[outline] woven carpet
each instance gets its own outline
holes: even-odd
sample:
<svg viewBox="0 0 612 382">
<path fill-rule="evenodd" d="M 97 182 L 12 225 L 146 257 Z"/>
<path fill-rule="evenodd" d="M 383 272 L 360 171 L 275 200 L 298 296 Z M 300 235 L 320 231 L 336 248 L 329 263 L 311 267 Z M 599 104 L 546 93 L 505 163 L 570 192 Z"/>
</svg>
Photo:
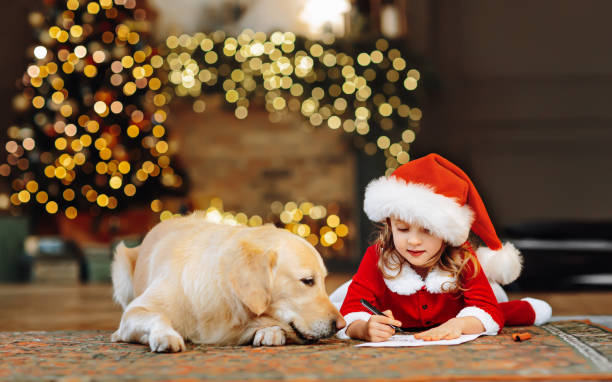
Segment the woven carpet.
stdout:
<svg viewBox="0 0 612 382">
<path fill-rule="evenodd" d="M 612 380 L 612 332 L 607 328 L 583 321 L 558 321 L 541 327 L 505 328 L 499 336 L 485 336 L 457 346 L 430 346 L 413 348 L 356 348 L 357 341 L 327 340 L 311 345 L 254 348 L 249 346 L 221 347 L 188 344 L 187 352 L 171 354 L 153 354 L 143 345 L 110 343 L 110 331 L 6 332 L 0 332 L 0 380 L 151 380 L 284 380 L 402 380 L 406 381 L 439 380 Z M 522 342 L 513 342 L 511 334 L 518 331 L 531 333 L 532 338 Z"/>
</svg>

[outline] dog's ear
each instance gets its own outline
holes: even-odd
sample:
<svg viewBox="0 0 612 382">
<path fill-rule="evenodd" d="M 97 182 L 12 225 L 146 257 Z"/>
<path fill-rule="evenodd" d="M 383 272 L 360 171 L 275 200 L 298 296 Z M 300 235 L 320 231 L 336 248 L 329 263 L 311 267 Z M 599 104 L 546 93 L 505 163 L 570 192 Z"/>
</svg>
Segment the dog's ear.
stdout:
<svg viewBox="0 0 612 382">
<path fill-rule="evenodd" d="M 271 298 L 271 287 L 273 276 L 277 261 L 277 253 L 272 250 L 265 251 L 246 241 L 239 244 L 239 252 L 235 262 L 229 266 L 230 272 L 229 277 L 230 285 L 233 291 L 238 297 L 251 311 L 257 315 L 261 314 L 268 308 Z"/>
</svg>

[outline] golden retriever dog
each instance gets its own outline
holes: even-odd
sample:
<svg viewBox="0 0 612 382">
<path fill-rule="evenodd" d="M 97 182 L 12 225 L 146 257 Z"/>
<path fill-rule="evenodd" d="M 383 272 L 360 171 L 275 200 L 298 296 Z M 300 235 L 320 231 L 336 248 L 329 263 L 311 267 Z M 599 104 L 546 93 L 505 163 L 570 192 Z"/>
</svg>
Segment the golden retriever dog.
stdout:
<svg viewBox="0 0 612 382">
<path fill-rule="evenodd" d="M 185 349 L 185 339 L 195 343 L 224 345 L 251 344 L 255 346 L 270 345 L 282 345 L 286 342 L 307 343 L 334 335 L 337 330 L 345 326 L 345 321 L 329 300 L 324 282 L 327 273 L 320 254 L 308 242 L 286 230 L 269 225 L 258 227 L 232 226 L 212 223 L 205 220 L 202 214 L 195 213 L 188 216 L 165 220 L 156 225 L 145 237 L 141 245 L 135 248 L 128 248 L 122 243 L 117 247 L 112 267 L 112 276 L 115 301 L 122 305 L 123 313 L 118 330 L 110 337 L 113 342 L 135 342 L 149 345 L 153 352 L 177 352 Z"/>
</svg>

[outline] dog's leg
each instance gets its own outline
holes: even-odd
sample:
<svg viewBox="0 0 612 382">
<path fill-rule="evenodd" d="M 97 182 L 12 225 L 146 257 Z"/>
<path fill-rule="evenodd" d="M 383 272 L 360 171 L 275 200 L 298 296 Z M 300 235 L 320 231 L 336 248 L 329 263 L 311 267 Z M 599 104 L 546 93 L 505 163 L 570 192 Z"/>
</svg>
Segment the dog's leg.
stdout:
<svg viewBox="0 0 612 382">
<path fill-rule="evenodd" d="M 285 344 L 287 338 L 285 332 L 287 328 L 283 329 L 283 325 L 276 320 L 266 316 L 260 316 L 251 321 L 246 329 L 239 338 L 238 343 L 243 344 L 251 344 L 254 346 L 279 346 Z"/>
<path fill-rule="evenodd" d="M 253 346 L 277 346 L 286 344 L 286 339 L 285 334 L 282 329 L 278 326 L 271 326 L 269 327 L 261 328 L 256 331 L 253 341 Z"/>
<path fill-rule="evenodd" d="M 122 317 L 119 329 L 111 336 L 111 341 L 116 342 L 138 342 L 144 344 L 148 344 L 153 352 L 177 352 L 185 350 L 185 344 L 182 337 L 172 326 L 169 319 L 162 312 L 156 312 L 142 306 L 128 306 Z"/>
</svg>

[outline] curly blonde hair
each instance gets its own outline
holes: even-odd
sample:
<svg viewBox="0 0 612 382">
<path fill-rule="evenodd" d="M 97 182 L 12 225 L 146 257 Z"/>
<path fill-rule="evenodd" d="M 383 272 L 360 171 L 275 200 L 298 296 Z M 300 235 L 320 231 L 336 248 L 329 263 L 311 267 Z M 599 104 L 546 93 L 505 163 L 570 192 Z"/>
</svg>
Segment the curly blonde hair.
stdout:
<svg viewBox="0 0 612 382">
<path fill-rule="evenodd" d="M 443 285 L 444 292 L 453 293 L 466 290 L 463 285 L 465 281 L 461 275 L 464 270 L 470 263 L 474 271 L 470 279 L 476 277 L 479 271 L 478 263 L 469 243 L 464 246 L 456 247 L 452 247 L 444 242 L 437 254 L 431 258 L 424 268 L 429 268 L 437 266 L 442 270 L 450 273 L 453 279 L 458 281 L 453 284 L 451 283 Z M 410 266 L 406 259 L 398 253 L 394 244 L 390 220 L 388 219 L 380 225 L 375 243 L 379 254 L 378 267 L 384 278 L 389 279 L 394 279 L 401 273 L 403 266 Z M 395 271 L 393 275 L 388 274 L 387 270 Z"/>
</svg>

